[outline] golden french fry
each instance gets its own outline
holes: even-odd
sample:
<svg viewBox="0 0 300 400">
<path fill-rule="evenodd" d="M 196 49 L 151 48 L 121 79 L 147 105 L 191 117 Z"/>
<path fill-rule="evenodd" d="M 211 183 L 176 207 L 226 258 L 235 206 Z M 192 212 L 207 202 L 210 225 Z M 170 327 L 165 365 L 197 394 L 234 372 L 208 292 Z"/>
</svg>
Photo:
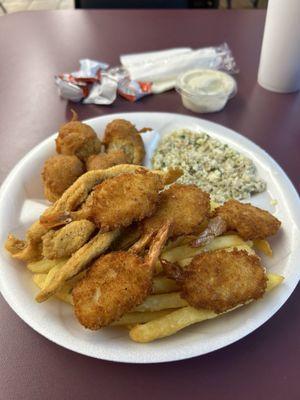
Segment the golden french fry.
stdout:
<svg viewBox="0 0 300 400">
<path fill-rule="evenodd" d="M 152 293 L 154 294 L 158 294 L 167 293 L 178 291 L 178 286 L 176 282 L 172 279 L 171 279 L 164 277 L 155 277 L 153 281 Z"/>
<path fill-rule="evenodd" d="M 272 257 L 273 251 L 272 253 L 272 249 L 268 241 L 266 240 L 265 240 L 258 239 L 254 240 L 254 247 L 262 252 L 266 255 L 270 257 Z"/>
<path fill-rule="evenodd" d="M 172 309 L 167 309 L 169 310 L 165 310 L 150 312 L 133 312 L 123 315 L 119 320 L 114 322 L 111 326 L 115 326 L 126 325 L 126 326 L 131 325 L 135 326 L 136 324 L 140 324 L 148 322 L 154 319 L 156 319 L 164 316 L 168 314 L 174 310 Z"/>
<path fill-rule="evenodd" d="M 50 260 L 45 258 L 41 260 L 33 262 L 27 264 L 27 268 L 32 272 L 36 274 L 44 274 L 48 273 L 51 269 L 57 265 L 58 265 L 62 266 L 65 262 L 66 264 L 67 259 L 63 258 L 63 259 Z"/>
<path fill-rule="evenodd" d="M 142 312 L 149 311 L 153 312 L 154 311 L 158 311 L 173 308 L 177 308 L 186 306 L 188 304 L 185 300 L 180 297 L 180 293 L 175 292 L 173 293 L 162 294 L 152 295 L 148 296 L 142 304 L 136 307 L 134 311 Z"/>
<path fill-rule="evenodd" d="M 211 319 L 223 314 L 217 314 L 211 310 L 198 309 L 188 306 L 175 311 L 167 315 L 151 321 L 142 325 L 138 325 L 131 329 L 129 333 L 132 340 L 141 343 L 147 343 L 157 339 L 172 335 L 186 327 L 192 324 L 206 320 Z M 267 291 L 272 290 L 282 282 L 284 278 L 282 276 L 274 274 L 268 274 Z M 239 305 L 233 309 L 235 309 L 243 305 Z M 226 313 L 232 311 L 232 309 L 225 312 Z"/>
<path fill-rule="evenodd" d="M 175 239 L 171 239 L 169 240 L 164 248 L 164 252 L 165 251 L 187 244 L 191 242 L 197 238 L 195 235 L 187 235 L 185 236 L 181 236 Z"/>
<path fill-rule="evenodd" d="M 193 248 L 187 245 L 180 246 L 167 251 L 163 252 L 161 257 L 166 260 L 170 262 L 175 262 L 187 258 L 189 258 L 206 251 L 212 251 L 216 250 L 230 247 L 234 247 L 248 244 L 245 241 L 237 235 L 226 235 L 224 236 L 217 237 L 206 245 L 197 248 Z"/>
</svg>

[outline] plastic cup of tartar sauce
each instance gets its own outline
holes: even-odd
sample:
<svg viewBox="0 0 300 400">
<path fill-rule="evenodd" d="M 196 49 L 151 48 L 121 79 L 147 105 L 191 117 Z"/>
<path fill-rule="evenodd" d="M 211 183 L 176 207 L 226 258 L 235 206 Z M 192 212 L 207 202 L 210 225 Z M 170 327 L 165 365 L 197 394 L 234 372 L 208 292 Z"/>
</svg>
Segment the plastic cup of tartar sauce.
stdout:
<svg viewBox="0 0 300 400">
<path fill-rule="evenodd" d="M 207 113 L 219 111 L 223 109 L 229 99 L 235 95 L 237 91 L 237 85 L 235 79 L 227 73 L 215 70 L 207 69 L 196 69 L 185 72 L 178 77 L 176 83 L 176 89 L 181 95 L 183 105 L 190 110 L 197 113 Z"/>
</svg>

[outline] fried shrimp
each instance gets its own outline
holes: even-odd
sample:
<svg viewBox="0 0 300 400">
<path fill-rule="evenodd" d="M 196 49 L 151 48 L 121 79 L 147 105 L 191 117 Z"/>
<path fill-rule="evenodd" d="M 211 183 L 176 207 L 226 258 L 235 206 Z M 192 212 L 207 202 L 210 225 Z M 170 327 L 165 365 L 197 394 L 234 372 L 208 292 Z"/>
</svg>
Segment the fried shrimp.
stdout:
<svg viewBox="0 0 300 400">
<path fill-rule="evenodd" d="M 84 161 L 91 155 L 99 153 L 101 148 L 101 143 L 96 134 L 94 130 L 88 125 L 78 121 L 78 115 L 72 110 L 73 115 L 72 120 L 65 124 L 60 128 L 58 136 L 56 140 L 56 148 L 57 152 L 62 154 L 69 155 L 76 155 L 80 159 Z"/>
<path fill-rule="evenodd" d="M 276 234 L 279 229 L 281 224 L 279 220 L 270 214 L 269 212 L 253 206 L 250 204 L 244 204 L 234 200 L 228 200 L 223 206 L 219 207 L 215 210 L 216 216 L 220 216 L 225 221 L 227 226 L 227 230 L 232 230 L 237 231 L 240 236 L 245 240 L 264 239 L 269 236 Z"/>
<path fill-rule="evenodd" d="M 171 225 L 169 233 L 169 238 L 174 238 L 183 235 L 188 235 L 192 233 L 197 232 L 202 222 L 206 220 L 209 214 L 210 208 L 209 194 L 205 193 L 201 189 L 194 185 L 173 184 L 170 188 L 160 193 L 158 206 L 156 212 L 150 217 L 141 222 L 143 234 L 140 240 L 132 247 L 131 252 L 139 251 L 147 244 L 148 238 L 151 239 L 151 234 L 157 230 L 166 221 L 171 221 Z"/>
<path fill-rule="evenodd" d="M 140 173 L 150 171 L 145 168 L 140 166 L 126 164 L 122 164 L 103 170 L 88 171 L 76 180 L 73 185 L 66 190 L 59 200 L 45 211 L 40 218 L 40 223 L 33 224 L 30 230 L 30 235 L 36 237 L 43 232 L 43 235 L 48 230 L 57 226 L 63 225 L 77 219 L 86 219 L 87 215 L 83 216 L 81 211 L 76 212 L 84 203 L 95 186 L 106 180 L 113 178 L 122 174 L 133 174 L 137 172 Z M 151 174 L 159 176 L 164 186 L 172 183 L 182 175 L 182 171 L 178 169 L 171 169 L 167 171 L 163 171 L 151 170 Z M 111 191 L 111 198 L 113 198 L 113 194 Z M 42 226 L 47 229 L 41 229 Z"/>
<path fill-rule="evenodd" d="M 120 164 L 125 164 L 128 162 L 128 158 L 125 153 L 121 150 L 119 150 L 109 153 L 100 153 L 95 155 L 91 155 L 87 160 L 86 163 L 86 167 L 88 171 L 92 170 L 105 169 Z"/>
<path fill-rule="evenodd" d="M 106 126 L 104 139 L 103 141 L 106 147 L 107 154 L 109 153 L 121 150 L 126 154 L 129 163 L 141 165 L 145 156 L 145 150 L 144 146 L 143 141 L 138 131 L 133 124 L 128 121 L 121 119 L 115 119 Z"/>
<path fill-rule="evenodd" d="M 154 266 L 167 239 L 168 233 L 169 225 L 167 222 L 159 231 L 151 246 L 148 254 L 145 259 L 133 254 L 123 251 L 113 252 L 103 256 L 94 262 L 86 277 L 76 284 L 72 292 L 75 314 L 81 324 L 87 328 L 92 330 L 96 330 L 106 326 L 119 319 L 126 313 L 142 303 L 151 292 Z"/>
<path fill-rule="evenodd" d="M 267 277 L 258 257 L 253 255 L 249 255 L 246 251 L 233 249 L 233 251 L 220 250 L 200 254 L 194 257 L 190 264 L 182 270 L 176 265 L 163 261 L 163 265 L 167 274 L 175 279 L 181 285 L 181 296 L 192 306 L 198 309 L 205 309 L 220 313 L 231 309 L 237 306 L 262 297 L 267 287 Z"/>
<path fill-rule="evenodd" d="M 60 198 L 64 191 L 74 183 L 78 177 L 82 175 L 85 172 L 83 163 L 76 156 L 72 155 L 57 155 L 47 159 L 44 165 L 42 173 L 42 179 L 44 187 L 44 193 L 46 198 L 51 202 L 55 202 L 59 198 Z"/>
<path fill-rule="evenodd" d="M 107 231 L 121 227 L 129 226 L 132 222 L 139 221 L 148 216 L 152 215 L 156 208 L 159 196 L 159 192 L 164 186 L 161 176 L 148 172 L 141 171 L 134 174 L 123 174 L 103 182 L 95 188 L 92 197 L 92 204 L 90 212 L 90 218 L 102 232 Z"/>
<path fill-rule="evenodd" d="M 264 239 L 269 236 L 275 235 L 280 228 L 281 222 L 267 211 L 248 204 L 241 203 L 236 200 L 229 200 L 221 206 L 216 208 L 214 212 L 215 217 L 210 221 L 207 229 L 192 243 L 193 247 L 198 247 L 210 241 L 216 236 L 218 236 L 227 231 L 237 231 L 240 236 L 245 240 Z"/>
</svg>

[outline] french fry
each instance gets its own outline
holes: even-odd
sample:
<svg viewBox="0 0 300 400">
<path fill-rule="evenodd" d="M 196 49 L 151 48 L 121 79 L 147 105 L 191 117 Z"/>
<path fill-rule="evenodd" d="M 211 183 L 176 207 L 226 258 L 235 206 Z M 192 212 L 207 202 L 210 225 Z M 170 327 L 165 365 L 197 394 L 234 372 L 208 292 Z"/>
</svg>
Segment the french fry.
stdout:
<svg viewBox="0 0 300 400">
<path fill-rule="evenodd" d="M 133 312 L 123 315 L 119 320 L 114 322 L 111 326 L 119 326 L 124 325 L 126 326 L 131 325 L 135 326 L 136 324 L 140 324 L 148 322 L 154 319 L 156 319 L 164 316 L 168 314 L 174 310 L 172 309 L 167 309 L 169 310 L 164 310 L 152 312 Z"/>
<path fill-rule="evenodd" d="M 272 249 L 268 241 L 266 240 L 265 240 L 258 239 L 254 240 L 254 247 L 262 252 L 266 255 L 270 257 L 272 257 Z"/>
<path fill-rule="evenodd" d="M 207 251 L 212 251 L 216 250 L 230 247 L 234 247 L 242 245 L 248 245 L 245 241 L 237 235 L 224 235 L 226 236 L 221 236 L 214 239 L 206 245 L 198 248 L 193 248 L 187 245 L 180 246 L 167 251 L 163 252 L 161 257 L 166 260 L 170 262 L 175 262 L 183 259 L 192 257 L 200 253 Z"/>
<path fill-rule="evenodd" d="M 202 309 L 198 309 L 188 306 L 175 311 L 167 315 L 151 321 L 142 325 L 138 325 L 131 329 L 129 333 L 132 340 L 141 343 L 147 343 L 157 339 L 172 335 L 190 325 L 222 315 L 235 309 L 242 305 L 238 305 L 238 306 L 221 314 L 217 314 L 213 311 Z M 282 282 L 284 278 L 282 276 L 274 274 L 268 274 L 267 291 L 272 290 Z"/>
<path fill-rule="evenodd" d="M 184 236 L 181 236 L 175 239 L 171 239 L 169 240 L 164 248 L 164 252 L 165 251 L 175 248 L 179 246 L 184 245 L 193 241 L 197 237 L 194 235 L 188 235 Z"/>
<path fill-rule="evenodd" d="M 181 298 L 178 292 L 163 294 L 152 295 L 148 296 L 142 304 L 136 307 L 134 311 L 142 312 L 149 311 L 153 312 L 154 311 L 158 311 L 173 308 L 177 308 L 186 306 L 188 304 L 185 300 Z"/>
<path fill-rule="evenodd" d="M 153 281 L 152 293 L 154 294 L 158 294 L 167 293 L 178 291 L 178 286 L 174 280 L 164 277 L 155 277 Z"/>
<path fill-rule="evenodd" d="M 64 259 L 60 259 L 50 260 L 45 258 L 43 259 L 38 261 L 27 263 L 27 268 L 32 272 L 36 274 L 44 274 L 48 273 L 51 269 L 57 265 L 58 265 L 62 266 L 65 262 L 66 264 L 67 259 L 63 258 Z"/>
</svg>

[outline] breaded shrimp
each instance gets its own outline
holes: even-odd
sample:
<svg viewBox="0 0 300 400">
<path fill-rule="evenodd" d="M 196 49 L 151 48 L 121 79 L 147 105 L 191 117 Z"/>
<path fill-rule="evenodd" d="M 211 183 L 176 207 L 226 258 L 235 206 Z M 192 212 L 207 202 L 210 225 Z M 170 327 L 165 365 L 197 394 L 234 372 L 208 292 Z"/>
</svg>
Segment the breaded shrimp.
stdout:
<svg viewBox="0 0 300 400">
<path fill-rule="evenodd" d="M 44 192 L 45 196 L 50 202 L 54 202 L 61 197 L 65 190 L 73 184 L 79 176 L 80 176 L 85 172 L 83 163 L 76 156 L 72 155 L 57 155 L 51 157 L 47 159 L 44 165 L 42 173 L 42 179 L 44 187 Z"/>
<path fill-rule="evenodd" d="M 35 238 L 42 233 L 45 234 L 47 230 L 71 222 L 72 220 L 87 219 L 88 216 L 86 212 L 88 207 L 83 206 L 90 193 L 99 183 L 112 179 L 117 176 L 125 174 L 144 173 L 150 172 L 146 168 L 139 166 L 127 164 L 122 164 L 103 170 L 96 170 L 87 172 L 77 179 L 71 187 L 69 187 L 57 202 L 46 210 L 40 217 L 40 224 L 34 224 L 30 229 L 30 236 L 35 236 Z M 171 169 L 167 171 L 151 170 L 151 174 L 156 175 L 160 178 L 163 185 L 167 185 L 172 183 L 182 175 L 182 171 L 178 169 Z M 110 192 L 109 198 L 113 201 L 114 193 Z M 78 210 L 80 206 L 85 209 L 84 213 L 80 210 Z M 45 227 L 46 229 L 41 229 L 41 226 Z M 130 192 L 133 194 L 133 190 Z"/>
<path fill-rule="evenodd" d="M 167 223 L 161 228 L 151 246 L 149 252 L 148 256 L 144 259 L 136 255 L 123 251 L 113 252 L 103 256 L 94 262 L 86 277 L 76 284 L 72 292 L 75 314 L 81 324 L 87 328 L 92 330 L 96 330 L 106 326 L 119 319 L 126 313 L 142 303 L 151 292 L 154 266 L 167 239 L 169 224 Z"/>
<path fill-rule="evenodd" d="M 143 163 L 145 152 L 143 141 L 138 131 L 133 124 L 128 121 L 121 119 L 115 119 L 106 126 L 104 139 L 103 141 L 106 147 L 107 154 L 113 152 L 120 150 L 124 151 L 128 159 L 128 162 L 139 165 Z"/>
<path fill-rule="evenodd" d="M 91 170 L 106 169 L 115 165 L 121 164 L 125 164 L 128 162 L 128 158 L 125 153 L 121 150 L 119 150 L 109 153 L 100 153 L 95 155 L 91 155 L 87 160 L 86 163 L 86 167 L 89 172 Z"/>
<path fill-rule="evenodd" d="M 103 232 L 121 227 L 125 227 L 136 221 L 139 221 L 153 214 L 156 208 L 159 197 L 159 191 L 165 186 L 160 176 L 149 172 L 142 171 L 131 174 L 123 174 L 103 182 L 95 188 L 92 197 L 92 205 L 90 211 L 90 215 L 89 219 L 93 221 L 99 229 Z"/>
<path fill-rule="evenodd" d="M 263 296 L 267 285 L 267 279 L 265 271 L 258 257 L 254 255 L 249 255 L 246 251 L 233 249 L 233 251 L 219 250 L 200 254 L 194 257 L 190 264 L 182 270 L 176 265 L 163 261 L 163 265 L 167 274 L 175 279 L 181 285 L 181 296 L 192 306 L 199 309 L 205 309 L 212 310 L 217 313 L 223 312 L 254 299 L 257 299 Z"/>
<path fill-rule="evenodd" d="M 245 240 L 264 239 L 269 236 L 275 235 L 280 228 L 281 222 L 267 211 L 253 206 L 250 204 L 241 203 L 236 200 L 229 200 L 219 207 L 215 209 L 214 213 L 215 217 L 210 222 L 207 228 L 193 244 L 194 247 L 200 246 L 215 237 L 227 231 L 237 231 L 240 236 Z"/>
<path fill-rule="evenodd" d="M 151 234 L 157 230 L 166 221 L 171 221 L 171 225 L 169 233 L 169 238 L 174 238 L 183 235 L 188 235 L 192 233 L 199 232 L 199 228 L 202 222 L 206 220 L 208 217 L 210 209 L 210 197 L 208 193 L 202 191 L 201 189 L 194 185 L 173 184 L 166 190 L 160 193 L 158 206 L 156 212 L 150 217 L 143 220 L 141 224 L 143 232 L 141 239 L 131 248 L 131 251 L 139 251 L 146 246 L 147 242 L 151 237 Z"/>
<path fill-rule="evenodd" d="M 80 159 L 84 161 L 91 155 L 99 153 L 101 148 L 101 143 L 96 134 L 94 130 L 88 125 L 78 121 L 78 116 L 72 109 L 73 116 L 71 121 L 65 124 L 60 128 L 58 136 L 56 140 L 56 148 L 57 152 L 62 154 L 69 155 L 76 155 Z"/>
</svg>

